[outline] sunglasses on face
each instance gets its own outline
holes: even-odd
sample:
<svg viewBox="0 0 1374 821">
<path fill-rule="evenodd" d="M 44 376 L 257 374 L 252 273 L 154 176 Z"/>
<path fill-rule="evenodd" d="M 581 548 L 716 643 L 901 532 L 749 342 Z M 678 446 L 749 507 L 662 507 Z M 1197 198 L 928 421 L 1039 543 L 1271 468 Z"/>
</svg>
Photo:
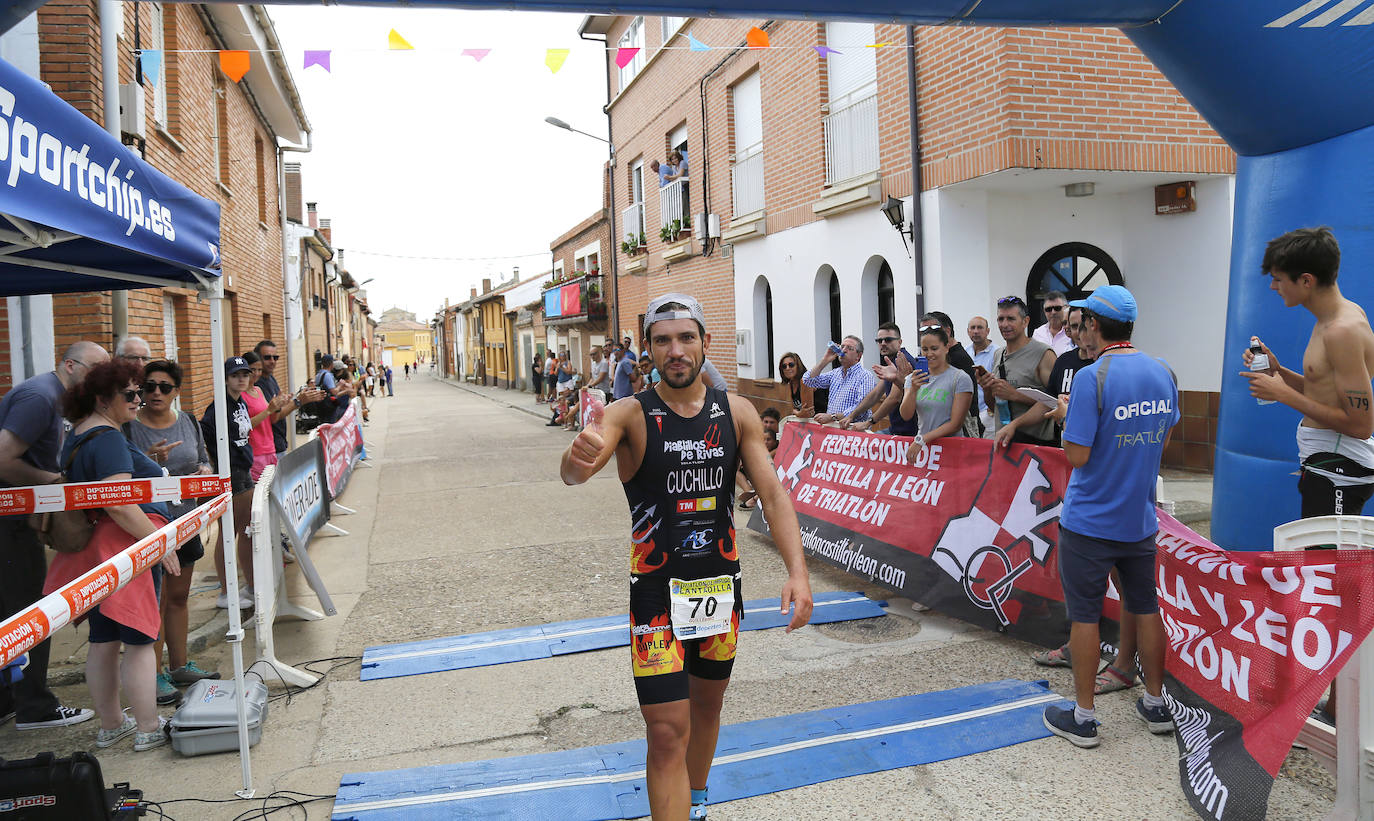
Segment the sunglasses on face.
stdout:
<svg viewBox="0 0 1374 821">
<path fill-rule="evenodd" d="M 131 403 L 136 401 L 141 402 L 144 395 L 144 391 L 140 389 L 136 390 L 125 390 L 120 393 L 125 402 Z"/>
<path fill-rule="evenodd" d="M 264 354 L 260 356 L 261 359 L 266 360 L 277 361 L 282 357 L 279 355 L 268 355 Z"/>
<path fill-rule="evenodd" d="M 897 341 L 899 337 L 891 336 L 887 336 L 883 337 L 878 337 L 873 340 L 877 343 L 888 343 Z"/>
<path fill-rule="evenodd" d="M 786 362 L 781 365 L 781 369 L 787 369 L 796 367 L 795 363 L 791 362 Z"/>
<path fill-rule="evenodd" d="M 177 386 L 173 383 L 150 380 L 144 382 L 142 388 L 145 395 L 149 394 L 160 393 L 169 395 L 177 390 Z"/>
<path fill-rule="evenodd" d="M 1058 305 L 1048 305 L 1043 307 L 1046 312 L 1059 312 L 1064 310 L 1066 306 Z"/>
</svg>

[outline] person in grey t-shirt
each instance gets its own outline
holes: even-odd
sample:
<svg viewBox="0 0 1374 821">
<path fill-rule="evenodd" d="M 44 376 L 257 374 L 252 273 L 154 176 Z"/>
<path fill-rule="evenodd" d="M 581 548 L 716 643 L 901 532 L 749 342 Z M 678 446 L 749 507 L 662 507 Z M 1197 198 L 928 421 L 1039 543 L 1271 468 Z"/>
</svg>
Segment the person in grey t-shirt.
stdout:
<svg viewBox="0 0 1374 821">
<path fill-rule="evenodd" d="M 61 482 L 58 459 L 65 425 L 60 412 L 61 396 L 85 377 L 91 367 L 110 359 L 107 351 L 95 343 L 80 340 L 69 347 L 53 372 L 39 374 L 14 387 L 0 402 L 0 484 L 11 488 Z M 0 517 L 0 618 L 6 618 L 42 598 L 47 566 L 45 551 L 24 515 Z M 46 684 L 51 641 L 43 641 L 29 650 L 29 664 L 20 680 L 12 684 L 0 679 L 0 722 L 14 712 L 18 731 L 65 726 L 88 720 L 94 716 L 93 710 L 64 707 Z"/>
<path fill-rule="evenodd" d="M 972 380 L 964 371 L 951 367 L 947 360 L 949 337 L 943 327 L 933 326 L 920 335 L 921 353 L 928 361 L 930 371 L 928 379 L 921 380 L 916 373 L 908 377 L 899 413 L 905 418 L 917 415 L 919 437 L 912 443 L 908 458 L 914 459 L 921 446 L 947 436 L 958 435 L 962 430 L 963 421 L 973 400 L 974 385 Z"/>
</svg>

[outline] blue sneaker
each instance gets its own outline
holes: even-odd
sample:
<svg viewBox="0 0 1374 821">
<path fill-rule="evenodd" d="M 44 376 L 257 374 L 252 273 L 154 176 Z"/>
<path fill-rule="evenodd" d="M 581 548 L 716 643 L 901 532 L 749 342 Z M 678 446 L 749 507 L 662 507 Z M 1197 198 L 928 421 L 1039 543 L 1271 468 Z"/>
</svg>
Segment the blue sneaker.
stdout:
<svg viewBox="0 0 1374 821">
<path fill-rule="evenodd" d="M 1051 705 L 1045 708 L 1042 718 L 1043 725 L 1052 733 L 1065 739 L 1081 748 L 1093 748 L 1100 744 L 1097 730 L 1098 722 L 1094 721 L 1080 723 L 1075 720 L 1074 707 L 1065 708 Z"/>
<path fill-rule="evenodd" d="M 707 789 L 697 790 L 693 789 L 691 792 L 691 806 L 689 814 L 689 821 L 705 821 L 707 818 Z"/>
<path fill-rule="evenodd" d="M 1156 734 L 1166 734 L 1174 731 L 1175 727 L 1171 714 L 1166 704 L 1155 707 L 1147 707 L 1144 703 L 1144 698 L 1139 698 L 1136 703 L 1136 711 L 1141 720 L 1145 722 L 1150 732 Z"/>
</svg>

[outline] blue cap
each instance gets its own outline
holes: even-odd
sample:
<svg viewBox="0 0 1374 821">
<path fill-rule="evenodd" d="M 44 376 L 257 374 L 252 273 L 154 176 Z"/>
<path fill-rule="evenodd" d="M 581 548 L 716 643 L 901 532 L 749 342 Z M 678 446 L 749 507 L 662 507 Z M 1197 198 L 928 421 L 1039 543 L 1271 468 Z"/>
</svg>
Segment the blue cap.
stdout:
<svg viewBox="0 0 1374 821">
<path fill-rule="evenodd" d="M 1107 285 L 1094 290 L 1087 298 L 1069 302 L 1069 306 L 1081 308 L 1108 319 L 1124 322 L 1135 322 L 1138 316 L 1137 304 L 1135 298 L 1128 289 L 1120 285 Z"/>
<path fill-rule="evenodd" d="M 226 377 L 241 371 L 247 371 L 251 372 L 251 368 L 246 359 L 240 356 L 231 356 L 226 359 L 225 364 L 225 373 Z"/>
</svg>

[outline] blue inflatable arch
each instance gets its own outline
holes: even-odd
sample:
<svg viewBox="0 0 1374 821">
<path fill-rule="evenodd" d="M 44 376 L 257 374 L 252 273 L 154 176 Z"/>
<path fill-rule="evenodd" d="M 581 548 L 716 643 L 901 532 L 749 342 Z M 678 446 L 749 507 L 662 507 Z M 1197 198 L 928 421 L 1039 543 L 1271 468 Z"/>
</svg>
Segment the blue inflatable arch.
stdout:
<svg viewBox="0 0 1374 821">
<path fill-rule="evenodd" d="M 1052 26 L 1059 25 L 1120 26 L 1239 155 L 1213 513 L 1213 540 L 1229 549 L 1270 550 L 1274 525 L 1297 517 L 1295 414 L 1278 406 L 1257 407 L 1239 374 L 1241 353 L 1251 334 L 1261 334 L 1283 362 L 1299 363 L 1313 319 L 1304 311 L 1285 310 L 1258 269 L 1266 240 L 1296 227 L 1332 225 L 1344 251 L 1340 287 L 1349 298 L 1366 305 L 1374 294 L 1374 279 L 1367 274 L 1374 263 L 1374 0 L 921 0 L 853 0 L 840 6 L 832 0 L 734 0 L 716 5 L 689 0 L 629 0 L 617 4 L 558 0 L 375 0 L 356 5 L 507 9 L 614 14 L 634 13 L 747 18 L 836 18 L 928 25 Z M 0 28 L 9 28 L 41 5 L 41 0 L 0 0 Z"/>
</svg>

